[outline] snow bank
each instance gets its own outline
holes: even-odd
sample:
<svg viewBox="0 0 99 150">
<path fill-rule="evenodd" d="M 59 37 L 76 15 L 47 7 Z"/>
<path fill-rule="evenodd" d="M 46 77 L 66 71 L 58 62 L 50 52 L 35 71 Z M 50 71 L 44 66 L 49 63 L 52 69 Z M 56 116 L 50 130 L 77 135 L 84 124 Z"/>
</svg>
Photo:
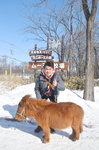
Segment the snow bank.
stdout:
<svg viewBox="0 0 99 150">
<path fill-rule="evenodd" d="M 31 149 L 36 150 L 44 150 L 42 149 L 51 150 L 49 149 L 58 150 L 65 150 L 63 149 L 70 150 L 86 150 L 84 149 L 91 150 L 98 150 L 99 148 L 99 116 L 98 118 L 99 110 L 99 87 L 95 87 L 95 102 L 87 101 L 83 100 L 82 97 L 82 91 L 71 91 L 67 89 L 65 91 L 61 92 L 58 98 L 58 102 L 64 101 L 65 102 L 70 101 L 75 103 L 81 106 L 84 110 L 85 114 L 83 122 L 84 124 L 89 125 L 90 128 L 86 128 L 84 125 L 84 130 L 82 133 L 79 141 L 74 142 L 69 139 L 69 135 L 71 132 L 71 128 L 69 128 L 62 130 L 57 130 L 55 134 L 51 134 L 51 138 L 50 143 L 46 144 L 41 143 L 41 138 L 43 134 L 42 132 L 38 134 L 34 133 L 34 129 L 35 129 L 37 125 L 35 121 L 32 121 L 32 124 L 29 123 L 24 121 L 25 122 L 17 122 L 9 121 L 5 120 L 5 117 L 14 117 L 17 109 L 17 106 L 22 97 L 27 94 L 31 94 L 34 98 L 35 97 L 34 88 L 34 83 L 26 85 L 20 86 L 11 91 L 8 91 L 0 86 L 1 93 L 0 98 L 0 136 L 1 134 L 0 143 L 0 150 L 13 150 L 11 149 L 19 150 L 23 150 L 21 149 L 27 150 Z"/>
</svg>

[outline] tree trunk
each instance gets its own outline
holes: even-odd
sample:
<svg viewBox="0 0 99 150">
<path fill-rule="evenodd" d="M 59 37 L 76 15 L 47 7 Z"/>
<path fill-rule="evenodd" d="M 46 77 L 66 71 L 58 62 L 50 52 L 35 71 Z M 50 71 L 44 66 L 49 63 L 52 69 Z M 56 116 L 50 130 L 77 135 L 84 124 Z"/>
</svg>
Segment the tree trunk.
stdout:
<svg viewBox="0 0 99 150">
<path fill-rule="evenodd" d="M 72 77 L 73 75 L 73 58 L 72 60 L 73 56 L 73 26 L 72 28 L 73 20 L 73 3 L 71 3 L 71 9 L 70 16 L 71 14 L 70 19 L 70 46 L 69 59 L 69 77 Z"/>
<path fill-rule="evenodd" d="M 86 35 L 86 64 L 85 79 L 85 84 L 84 95 L 84 99 L 94 101 L 94 49 L 93 34 L 93 29 L 92 31 L 93 24 L 92 20 L 89 19 L 87 22 Z"/>
<path fill-rule="evenodd" d="M 94 46 L 95 58 L 95 63 L 94 67 L 95 69 L 94 68 L 95 73 L 94 74 L 95 78 L 99 78 L 99 71 L 98 58 L 98 53 L 96 48 Z"/>
<path fill-rule="evenodd" d="M 98 2 L 98 0 L 92 0 L 92 8 L 90 11 L 89 9 L 87 0 L 82 0 L 82 4 L 84 13 L 85 14 L 86 22 L 86 62 L 85 66 L 86 64 L 85 77 L 85 82 L 84 95 L 84 99 L 94 101 L 94 49 L 93 34 L 93 27 L 96 13 Z"/>
</svg>

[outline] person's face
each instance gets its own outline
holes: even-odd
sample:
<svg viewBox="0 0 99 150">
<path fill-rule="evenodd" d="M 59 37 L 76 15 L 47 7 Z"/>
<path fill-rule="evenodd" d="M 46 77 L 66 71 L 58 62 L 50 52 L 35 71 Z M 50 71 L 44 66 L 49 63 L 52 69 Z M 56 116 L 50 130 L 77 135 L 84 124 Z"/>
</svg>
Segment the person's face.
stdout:
<svg viewBox="0 0 99 150">
<path fill-rule="evenodd" d="M 46 76 L 50 77 L 51 74 L 52 76 L 54 69 L 52 67 L 48 66 L 46 66 L 44 70 Z"/>
</svg>

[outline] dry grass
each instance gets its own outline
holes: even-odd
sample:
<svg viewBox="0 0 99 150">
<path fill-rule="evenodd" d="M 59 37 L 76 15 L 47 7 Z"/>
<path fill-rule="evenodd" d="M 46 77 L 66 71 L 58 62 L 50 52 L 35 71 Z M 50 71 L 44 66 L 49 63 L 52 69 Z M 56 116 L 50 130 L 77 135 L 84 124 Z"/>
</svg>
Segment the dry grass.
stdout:
<svg viewBox="0 0 99 150">
<path fill-rule="evenodd" d="M 11 90 L 20 85 L 27 84 L 28 83 L 28 79 L 23 79 L 22 77 L 14 75 L 10 76 L 11 75 L 4 76 L 6 75 L 0 75 L 0 84 L 1 86 L 7 88 L 5 89 Z"/>
</svg>

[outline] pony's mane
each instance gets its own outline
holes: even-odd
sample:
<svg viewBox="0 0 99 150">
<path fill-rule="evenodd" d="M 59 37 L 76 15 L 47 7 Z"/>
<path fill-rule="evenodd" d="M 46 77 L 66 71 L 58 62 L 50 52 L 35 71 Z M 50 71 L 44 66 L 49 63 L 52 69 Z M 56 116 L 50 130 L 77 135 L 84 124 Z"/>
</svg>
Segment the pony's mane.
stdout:
<svg viewBox="0 0 99 150">
<path fill-rule="evenodd" d="M 24 105 L 28 107 L 28 109 L 32 111 L 32 109 L 34 109 L 36 113 L 39 109 L 39 111 L 42 111 L 45 107 L 55 103 L 51 102 L 50 102 L 43 99 L 34 98 L 30 95 L 27 95 L 23 97 L 20 103 L 22 104 L 20 105 Z"/>
<path fill-rule="evenodd" d="M 48 105 L 48 108 L 51 104 L 55 104 L 52 102 L 50 102 L 43 99 L 32 98 L 31 96 L 28 96 L 25 102 L 27 110 L 29 110 L 30 114 L 33 110 L 34 114 L 33 112 L 34 116 L 36 116 L 40 114 L 40 112 L 42 112 Z"/>
<path fill-rule="evenodd" d="M 37 102 L 35 103 L 40 103 L 42 105 L 48 105 L 54 103 L 49 101 L 48 101 L 45 99 L 38 98 L 34 98 L 30 95 L 25 95 L 22 99 L 23 102 L 27 102 L 34 103 L 35 100 Z"/>
<path fill-rule="evenodd" d="M 31 101 L 31 104 L 35 104 L 36 102 L 37 105 L 46 106 L 52 104 L 54 103 L 49 101 L 48 101 L 44 99 L 42 99 L 38 98 L 40 99 L 36 98 L 29 97 L 28 101 Z"/>
</svg>

